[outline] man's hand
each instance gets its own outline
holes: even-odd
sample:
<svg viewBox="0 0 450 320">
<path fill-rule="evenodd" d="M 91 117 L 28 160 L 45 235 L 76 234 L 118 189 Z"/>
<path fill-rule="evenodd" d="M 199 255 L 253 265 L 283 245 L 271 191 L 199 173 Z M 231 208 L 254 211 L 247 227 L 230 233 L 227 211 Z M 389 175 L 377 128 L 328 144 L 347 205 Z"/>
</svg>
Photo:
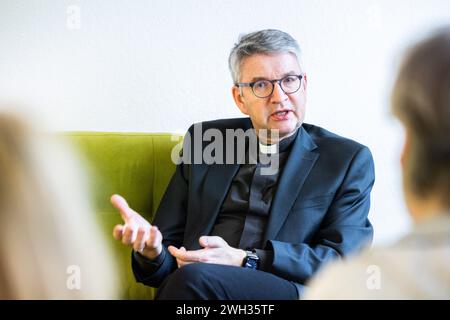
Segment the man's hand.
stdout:
<svg viewBox="0 0 450 320">
<path fill-rule="evenodd" d="M 173 246 L 169 246 L 168 249 L 171 255 L 177 259 L 178 268 L 190 263 L 197 262 L 220 264 L 227 265 L 241 266 L 246 254 L 244 250 L 233 248 L 228 245 L 221 237 L 215 236 L 201 236 L 198 243 L 204 248 L 199 250 L 187 251 L 183 246 L 179 249 Z"/>
<path fill-rule="evenodd" d="M 113 195 L 111 198 L 111 203 L 118 209 L 125 224 L 123 225 L 116 225 L 113 231 L 113 235 L 116 240 L 120 241 L 125 245 L 133 247 L 133 249 L 149 259 L 154 259 L 162 252 L 162 235 L 156 226 L 153 226 L 140 215 L 129 207 L 125 199 L 118 195 Z"/>
</svg>

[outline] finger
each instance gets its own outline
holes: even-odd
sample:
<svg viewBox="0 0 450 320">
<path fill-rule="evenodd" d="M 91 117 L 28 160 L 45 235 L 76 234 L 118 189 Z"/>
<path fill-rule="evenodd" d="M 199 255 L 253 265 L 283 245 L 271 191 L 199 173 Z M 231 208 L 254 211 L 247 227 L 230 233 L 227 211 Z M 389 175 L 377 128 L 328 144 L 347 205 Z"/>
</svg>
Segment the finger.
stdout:
<svg viewBox="0 0 450 320">
<path fill-rule="evenodd" d="M 169 253 L 173 256 L 178 259 L 181 259 L 180 252 L 181 251 L 177 248 L 173 246 L 169 246 L 168 249 Z"/>
<path fill-rule="evenodd" d="M 187 251 L 183 246 L 179 249 L 173 246 L 169 246 L 168 249 L 172 256 L 185 262 L 200 262 L 203 257 L 205 251 L 204 249 L 198 250 Z"/>
<path fill-rule="evenodd" d="M 136 237 L 136 228 L 134 225 L 130 224 L 125 226 L 125 231 L 123 232 L 122 243 L 126 245 L 131 245 Z"/>
<path fill-rule="evenodd" d="M 183 248 L 183 249 L 178 250 L 178 255 L 182 260 L 192 262 L 200 262 L 203 257 L 204 251 L 205 253 L 204 249 L 199 250 L 187 251 Z"/>
<path fill-rule="evenodd" d="M 136 241 L 138 229 L 139 229 L 138 227 L 134 227 L 133 229 L 132 238 L 131 242 L 134 243 Z"/>
<path fill-rule="evenodd" d="M 202 247 L 215 248 L 227 247 L 228 245 L 226 241 L 222 238 L 218 236 L 203 236 L 199 238 L 199 242 Z"/>
<path fill-rule="evenodd" d="M 163 238 L 163 236 L 160 230 L 155 226 L 154 228 L 156 236 L 155 239 L 155 244 L 154 242 L 155 248 L 157 245 L 161 245 Z"/>
<path fill-rule="evenodd" d="M 151 248 L 156 248 L 161 244 L 162 240 L 162 235 L 158 228 L 154 226 L 153 225 L 150 229 L 149 233 L 149 237 L 147 241 L 147 246 Z"/>
<path fill-rule="evenodd" d="M 186 250 L 181 248 L 179 249 L 173 246 L 169 246 L 168 249 L 169 253 L 173 256 L 178 260 L 181 260 L 186 262 L 185 256 L 186 252 Z"/>
<path fill-rule="evenodd" d="M 182 260 L 178 259 L 177 258 L 177 262 L 178 268 L 180 268 L 184 266 L 193 263 L 191 262 Z"/>
<path fill-rule="evenodd" d="M 201 236 L 199 239 L 199 244 L 203 247 L 205 248 L 208 247 L 208 237 L 206 236 Z"/>
<path fill-rule="evenodd" d="M 122 225 L 116 225 L 113 230 L 113 237 L 117 240 L 121 240 L 123 235 L 123 230 L 124 226 Z"/>
<path fill-rule="evenodd" d="M 138 228 L 136 239 L 133 244 L 133 249 L 138 252 L 142 252 L 145 247 L 145 242 L 146 232 L 145 228 L 139 227 L 141 228 Z"/>
<path fill-rule="evenodd" d="M 125 222 L 128 222 L 133 215 L 134 211 L 130 208 L 129 208 L 128 204 L 124 198 L 119 195 L 116 194 L 112 196 L 110 200 L 114 207 L 119 210 L 120 213 L 122 218 Z"/>
</svg>

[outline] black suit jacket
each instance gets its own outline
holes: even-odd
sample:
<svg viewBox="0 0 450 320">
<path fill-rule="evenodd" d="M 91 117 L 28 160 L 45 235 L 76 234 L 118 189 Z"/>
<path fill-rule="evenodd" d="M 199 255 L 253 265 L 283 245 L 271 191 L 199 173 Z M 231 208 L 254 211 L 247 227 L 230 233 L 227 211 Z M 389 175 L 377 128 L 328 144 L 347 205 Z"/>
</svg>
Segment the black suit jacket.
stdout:
<svg viewBox="0 0 450 320">
<path fill-rule="evenodd" d="M 368 148 L 356 142 L 339 136 L 319 127 L 304 123 L 291 148 L 291 152 L 279 179 L 277 190 L 272 203 L 268 224 L 264 236 L 265 250 L 273 250 L 273 259 L 270 272 L 285 279 L 302 284 L 326 263 L 358 249 L 372 240 L 373 230 L 368 218 L 370 203 L 370 194 L 374 181 L 374 166 L 372 156 Z M 200 236 L 207 235 L 211 232 L 223 202 L 233 179 L 239 168 L 239 164 L 193 164 L 181 163 L 177 167 L 159 206 L 153 224 L 158 226 L 163 235 L 163 245 L 167 248 L 170 244 L 178 247 L 183 246 L 188 250 L 200 249 L 198 241 Z M 172 272 L 177 268 L 176 261 L 168 252 L 162 264 L 155 272 L 148 274 L 137 269 L 137 263 L 132 263 L 137 281 L 156 287 Z M 225 138 L 225 129 L 250 129 L 252 125 L 249 118 L 239 118 L 202 122 L 203 132 L 212 128 L 220 130 Z M 196 140 L 193 125 L 189 130 L 191 141 Z M 184 152 L 194 144 L 184 145 Z M 203 148 L 210 143 L 204 141 Z"/>
</svg>

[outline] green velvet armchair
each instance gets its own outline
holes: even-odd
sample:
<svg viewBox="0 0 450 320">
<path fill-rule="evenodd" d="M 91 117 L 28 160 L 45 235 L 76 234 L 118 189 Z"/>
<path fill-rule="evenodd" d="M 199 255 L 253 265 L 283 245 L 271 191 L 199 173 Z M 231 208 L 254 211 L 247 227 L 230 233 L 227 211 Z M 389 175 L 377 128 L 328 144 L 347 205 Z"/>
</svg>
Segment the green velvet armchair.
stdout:
<svg viewBox="0 0 450 320">
<path fill-rule="evenodd" d="M 122 299 L 154 299 L 155 289 L 136 283 L 131 268 L 131 249 L 114 240 L 112 236 L 113 227 L 122 221 L 119 214 L 110 203 L 111 194 L 119 194 L 125 197 L 132 208 L 151 221 L 175 168 L 175 164 L 171 161 L 171 154 L 174 146 L 181 142 L 183 136 L 166 133 L 118 133 L 96 132 L 70 132 L 65 134 L 73 144 L 87 163 L 93 204 L 99 221 L 106 238 L 110 242 L 120 275 L 119 276 L 121 286 L 123 291 L 121 295 Z"/>
</svg>

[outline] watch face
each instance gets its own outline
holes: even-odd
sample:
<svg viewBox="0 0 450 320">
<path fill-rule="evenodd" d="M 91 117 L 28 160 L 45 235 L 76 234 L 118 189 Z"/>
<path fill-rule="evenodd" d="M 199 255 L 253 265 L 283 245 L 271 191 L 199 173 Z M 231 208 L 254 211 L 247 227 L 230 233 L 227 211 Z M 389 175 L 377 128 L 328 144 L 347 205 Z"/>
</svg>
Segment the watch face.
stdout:
<svg viewBox="0 0 450 320">
<path fill-rule="evenodd" d="M 247 250 L 246 252 L 246 256 L 244 262 L 242 266 L 246 268 L 255 269 L 257 269 L 258 265 L 259 256 L 253 251 Z"/>
<path fill-rule="evenodd" d="M 257 265 L 257 262 L 255 260 L 251 259 L 247 259 L 246 264 L 245 263 L 246 268 L 256 269 Z"/>
</svg>

